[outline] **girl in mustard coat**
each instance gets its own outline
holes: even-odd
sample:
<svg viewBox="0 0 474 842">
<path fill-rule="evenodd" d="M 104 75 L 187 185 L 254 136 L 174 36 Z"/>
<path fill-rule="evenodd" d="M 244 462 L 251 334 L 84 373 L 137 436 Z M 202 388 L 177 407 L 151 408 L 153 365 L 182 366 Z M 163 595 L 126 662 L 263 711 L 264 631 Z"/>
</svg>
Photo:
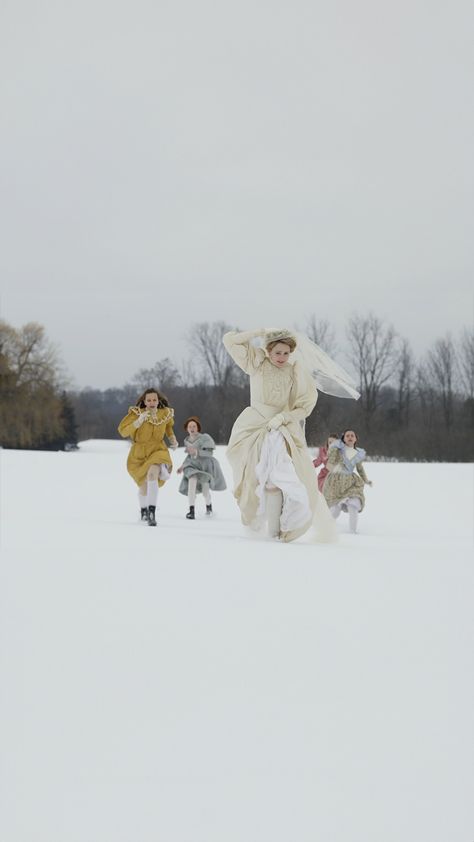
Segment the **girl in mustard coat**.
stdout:
<svg viewBox="0 0 474 842">
<path fill-rule="evenodd" d="M 138 398 L 136 406 L 130 407 L 128 413 L 119 424 L 118 431 L 123 438 L 130 437 L 133 443 L 127 461 L 127 469 L 138 486 L 138 490 L 142 521 L 147 521 L 149 526 L 156 526 L 156 506 L 159 488 L 169 479 L 172 463 L 168 448 L 164 441 L 165 434 L 172 449 L 176 449 L 179 445 L 173 433 L 174 413 L 167 400 L 156 388 L 149 388 Z"/>
</svg>

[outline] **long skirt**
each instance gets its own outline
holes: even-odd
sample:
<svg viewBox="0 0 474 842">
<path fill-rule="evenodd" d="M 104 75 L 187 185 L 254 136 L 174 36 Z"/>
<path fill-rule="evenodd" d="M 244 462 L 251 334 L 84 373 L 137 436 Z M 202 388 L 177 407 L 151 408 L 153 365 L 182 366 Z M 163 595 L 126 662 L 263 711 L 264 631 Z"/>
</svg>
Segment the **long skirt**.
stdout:
<svg viewBox="0 0 474 842">
<path fill-rule="evenodd" d="M 325 481 L 323 491 L 324 495 L 329 507 L 346 502 L 348 498 L 357 498 L 360 502 L 360 512 L 365 506 L 364 483 L 362 479 L 358 474 L 354 472 L 350 474 L 330 472 Z"/>
<path fill-rule="evenodd" d="M 225 490 L 227 486 L 218 460 L 214 456 L 194 457 L 188 456 L 183 464 L 183 476 L 179 488 L 179 492 L 184 495 L 188 495 L 188 486 L 190 477 L 196 477 L 197 480 L 196 493 L 202 493 L 202 488 L 203 484 L 208 484 L 211 490 L 216 491 Z"/>
<path fill-rule="evenodd" d="M 267 429 L 267 422 L 276 409 L 269 407 L 268 418 L 251 406 L 243 411 L 234 424 L 227 451 L 227 455 L 233 471 L 234 483 L 234 495 L 240 507 L 242 523 L 255 529 L 260 529 L 262 521 L 262 490 L 271 473 L 278 481 L 270 480 L 276 487 L 281 488 L 284 497 L 280 538 L 287 543 L 304 534 L 313 524 L 316 531 L 315 540 L 328 542 L 336 540 L 336 529 L 325 500 L 317 488 L 311 456 L 306 445 L 302 427 L 297 421 L 281 426 L 274 437 Z M 268 435 L 267 445 L 263 444 Z"/>
</svg>

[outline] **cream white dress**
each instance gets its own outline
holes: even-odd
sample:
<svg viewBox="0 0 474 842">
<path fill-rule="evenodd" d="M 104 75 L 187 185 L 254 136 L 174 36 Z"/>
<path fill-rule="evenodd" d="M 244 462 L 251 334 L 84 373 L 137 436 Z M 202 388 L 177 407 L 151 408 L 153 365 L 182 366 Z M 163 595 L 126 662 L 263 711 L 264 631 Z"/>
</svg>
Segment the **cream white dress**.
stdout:
<svg viewBox="0 0 474 842">
<path fill-rule="evenodd" d="M 242 523 L 259 530 L 265 517 L 265 487 L 275 486 L 281 489 L 283 496 L 283 507 L 280 520 L 280 539 L 290 541 L 305 533 L 314 522 L 319 540 L 330 541 L 335 539 L 335 526 L 325 500 L 318 489 L 311 457 L 305 441 L 304 422 L 315 406 L 317 399 L 317 389 L 309 372 L 297 361 L 289 362 L 280 368 L 272 363 L 263 348 L 255 348 L 250 341 L 260 335 L 260 331 L 242 332 L 231 331 L 223 336 L 225 347 L 234 360 L 250 377 L 250 405 L 239 415 L 234 424 L 226 453 L 233 471 L 234 493 L 240 508 Z M 268 421 L 280 413 L 284 414 L 284 422 L 278 430 L 267 431 Z"/>
</svg>

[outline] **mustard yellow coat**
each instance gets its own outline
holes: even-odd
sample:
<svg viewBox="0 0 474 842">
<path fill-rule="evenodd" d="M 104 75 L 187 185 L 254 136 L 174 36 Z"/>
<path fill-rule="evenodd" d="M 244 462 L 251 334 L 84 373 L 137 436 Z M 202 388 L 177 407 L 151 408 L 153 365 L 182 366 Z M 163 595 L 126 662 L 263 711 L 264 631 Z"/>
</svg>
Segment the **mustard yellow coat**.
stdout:
<svg viewBox="0 0 474 842">
<path fill-rule="evenodd" d="M 139 487 L 146 481 L 148 469 L 154 464 L 166 464 L 172 471 L 172 463 L 169 451 L 164 441 L 164 436 L 174 440 L 174 412 L 172 408 L 166 407 L 158 409 L 155 418 L 147 418 L 138 429 L 133 426 L 143 409 L 133 406 L 119 424 L 118 431 L 123 438 L 131 438 L 133 443 L 128 456 L 127 463 L 127 470 Z M 158 480 L 159 487 L 164 484 L 164 480 Z"/>
</svg>

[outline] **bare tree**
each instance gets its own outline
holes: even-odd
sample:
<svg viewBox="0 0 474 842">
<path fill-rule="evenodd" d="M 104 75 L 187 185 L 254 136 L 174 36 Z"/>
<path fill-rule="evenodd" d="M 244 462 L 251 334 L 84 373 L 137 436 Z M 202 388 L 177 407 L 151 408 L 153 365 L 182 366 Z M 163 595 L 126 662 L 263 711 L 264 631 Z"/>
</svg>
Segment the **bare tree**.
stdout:
<svg viewBox="0 0 474 842">
<path fill-rule="evenodd" d="M 445 423 L 448 430 L 452 427 L 453 421 L 454 399 L 457 363 L 455 346 L 449 333 L 445 338 L 436 340 L 432 349 L 427 353 L 426 370 L 427 377 L 440 399 Z"/>
<path fill-rule="evenodd" d="M 397 372 L 397 404 L 399 424 L 407 426 L 409 422 L 410 411 L 413 395 L 415 368 L 415 364 L 412 350 L 407 340 L 403 340 L 401 346 L 399 357 L 399 364 Z"/>
<path fill-rule="evenodd" d="M 470 400 L 474 400 L 474 328 L 465 328 L 461 335 L 458 345 L 458 350 L 457 355 L 460 384 L 464 395 Z"/>
<path fill-rule="evenodd" d="M 196 361 L 204 375 L 205 381 L 217 387 L 224 392 L 232 385 L 240 385 L 242 381 L 239 370 L 227 352 L 222 341 L 223 334 L 233 329 L 223 321 L 197 323 L 191 329 L 188 336 L 188 342 L 196 356 Z"/>
<path fill-rule="evenodd" d="M 369 428 L 373 416 L 380 402 L 380 395 L 382 388 L 394 376 L 399 360 L 399 351 L 396 332 L 391 325 L 385 325 L 381 319 L 371 313 L 367 316 L 355 315 L 348 322 L 347 333 L 350 349 L 349 358 L 358 372 L 361 395 L 361 401 L 364 411 L 367 428 Z"/>
<path fill-rule="evenodd" d="M 164 392 L 177 387 L 181 385 L 181 375 L 178 369 L 169 358 L 165 358 L 157 362 L 149 369 L 142 369 L 137 372 L 133 378 L 133 383 L 139 390 L 144 389 L 150 386 L 154 386 Z"/>
<path fill-rule="evenodd" d="M 308 319 L 305 326 L 304 331 L 310 339 L 321 347 L 327 354 L 334 356 L 337 349 L 337 345 L 334 330 L 327 319 L 317 319 L 313 313 Z"/>
<path fill-rule="evenodd" d="M 199 374 L 197 370 L 193 360 L 188 359 L 181 362 L 181 373 L 180 375 L 181 381 L 184 387 L 192 387 L 196 386 L 199 382 Z"/>
</svg>

